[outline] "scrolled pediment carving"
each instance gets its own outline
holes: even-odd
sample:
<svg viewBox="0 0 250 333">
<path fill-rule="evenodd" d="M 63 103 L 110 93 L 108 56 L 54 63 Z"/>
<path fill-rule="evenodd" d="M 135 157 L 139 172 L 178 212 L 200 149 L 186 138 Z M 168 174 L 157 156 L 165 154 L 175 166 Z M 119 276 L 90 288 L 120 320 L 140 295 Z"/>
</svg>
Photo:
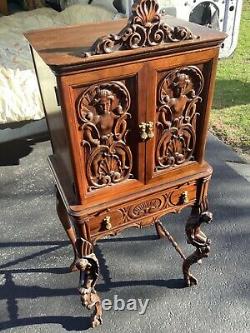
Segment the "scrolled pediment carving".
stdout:
<svg viewBox="0 0 250 333">
<path fill-rule="evenodd" d="M 132 13 L 128 21 L 128 24 L 117 34 L 110 34 L 100 38 L 93 45 L 90 52 L 85 52 L 83 56 L 87 57 L 93 55 L 107 54 L 122 50 L 129 50 L 146 47 L 154 46 L 166 43 L 177 42 L 185 40 L 191 40 L 199 37 L 194 35 L 187 27 L 177 26 L 172 27 L 161 21 L 161 17 L 159 13 L 159 6 L 157 0 L 137 0 L 132 7 Z"/>
</svg>

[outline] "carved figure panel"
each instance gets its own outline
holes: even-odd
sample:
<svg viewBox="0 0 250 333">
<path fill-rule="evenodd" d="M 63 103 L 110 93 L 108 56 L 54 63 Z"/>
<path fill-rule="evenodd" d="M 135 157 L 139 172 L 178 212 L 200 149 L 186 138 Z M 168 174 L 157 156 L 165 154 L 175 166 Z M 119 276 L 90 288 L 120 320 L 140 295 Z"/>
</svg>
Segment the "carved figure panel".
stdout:
<svg viewBox="0 0 250 333">
<path fill-rule="evenodd" d="M 172 166 L 179 165 L 192 159 L 196 141 L 196 121 L 199 114 L 197 110 L 197 105 L 203 100 L 200 96 L 204 86 L 204 79 L 202 73 L 198 67 L 193 66 L 189 66 L 170 71 L 161 81 L 158 89 L 157 126 L 157 133 L 155 155 L 155 171 L 168 168 Z"/>
<path fill-rule="evenodd" d="M 121 182 L 132 176 L 131 172 L 133 163 L 131 150 L 126 143 L 126 136 L 128 132 L 127 120 L 131 115 L 129 111 L 131 101 L 129 92 L 123 82 L 112 81 L 106 83 L 96 84 L 92 85 L 81 94 L 76 107 L 81 130 L 83 137 L 82 144 L 85 148 L 86 166 L 86 174 L 89 186 L 89 191 Z"/>
</svg>

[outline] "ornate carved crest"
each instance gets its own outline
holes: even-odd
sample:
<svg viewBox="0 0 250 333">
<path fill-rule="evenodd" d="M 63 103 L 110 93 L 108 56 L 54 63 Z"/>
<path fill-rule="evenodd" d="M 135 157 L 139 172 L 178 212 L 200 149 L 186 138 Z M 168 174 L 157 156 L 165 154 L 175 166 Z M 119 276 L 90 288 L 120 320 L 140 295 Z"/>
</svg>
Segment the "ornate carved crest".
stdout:
<svg viewBox="0 0 250 333">
<path fill-rule="evenodd" d="M 170 72 L 164 77 L 159 86 L 158 95 L 157 123 L 158 131 L 156 142 L 156 170 L 158 170 L 181 164 L 192 159 L 196 140 L 196 119 L 199 114 L 196 109 L 198 103 L 202 100 L 200 94 L 204 85 L 204 78 L 199 68 L 192 66 L 177 69 Z"/>
<path fill-rule="evenodd" d="M 130 95 L 125 85 L 122 82 L 112 81 L 106 83 L 96 84 L 89 87 L 81 94 L 76 107 L 81 129 L 83 133 L 83 139 L 82 143 L 86 148 L 86 173 L 89 185 L 89 190 L 97 189 L 120 182 L 132 176 L 131 174 L 132 164 L 132 155 L 130 149 L 126 144 L 127 126 L 127 118 L 131 116 L 128 112 L 130 105 Z"/>
<path fill-rule="evenodd" d="M 83 54 L 86 56 L 111 53 L 118 50 L 126 50 L 139 48 L 147 46 L 155 46 L 164 43 L 175 42 L 197 38 L 189 29 L 181 26 L 172 27 L 161 21 L 159 13 L 158 14 L 159 6 L 157 0 L 137 0 L 132 7 L 132 13 L 127 25 L 124 29 L 117 34 L 111 34 L 98 39 L 94 44 L 91 51 Z"/>
</svg>

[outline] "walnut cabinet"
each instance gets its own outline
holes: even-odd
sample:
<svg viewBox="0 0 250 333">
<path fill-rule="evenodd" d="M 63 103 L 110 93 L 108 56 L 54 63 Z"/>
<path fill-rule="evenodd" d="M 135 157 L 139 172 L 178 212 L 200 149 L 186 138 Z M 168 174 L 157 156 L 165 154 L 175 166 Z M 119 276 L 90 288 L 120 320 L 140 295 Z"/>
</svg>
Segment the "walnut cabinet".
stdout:
<svg viewBox="0 0 250 333">
<path fill-rule="evenodd" d="M 200 229 L 202 222 L 210 223 L 213 218 L 207 207 L 208 183 L 213 170 L 204 159 L 209 116 L 213 93 L 219 47 L 225 34 L 167 16 L 159 17 L 157 1 L 140 0 L 135 2 L 130 19 L 94 25 L 84 25 L 29 32 L 26 37 L 30 43 L 43 100 L 54 154 L 48 158 L 55 180 L 57 191 L 57 212 L 71 242 L 75 254 L 70 270 L 80 270 L 80 292 L 83 305 L 89 308 L 94 307 L 91 325 L 96 326 L 102 323 L 101 299 L 94 290 L 98 274 L 98 260 L 94 253 L 94 243 L 106 235 L 114 235 L 126 228 L 155 225 L 158 236 L 168 238 L 183 259 L 183 272 L 185 285 L 190 286 L 198 282 L 190 272 L 190 265 L 209 255 L 210 241 Z M 185 228 L 188 242 L 196 247 L 194 253 L 187 257 L 160 221 L 160 217 L 170 212 L 178 212 L 186 207 L 193 207 Z"/>
</svg>

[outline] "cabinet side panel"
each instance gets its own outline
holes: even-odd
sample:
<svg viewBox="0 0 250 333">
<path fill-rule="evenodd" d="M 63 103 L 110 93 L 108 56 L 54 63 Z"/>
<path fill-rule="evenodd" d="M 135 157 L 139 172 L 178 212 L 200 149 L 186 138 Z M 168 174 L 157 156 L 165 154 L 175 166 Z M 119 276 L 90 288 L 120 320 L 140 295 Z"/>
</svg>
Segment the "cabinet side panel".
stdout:
<svg viewBox="0 0 250 333">
<path fill-rule="evenodd" d="M 211 108 L 213 100 L 215 84 L 217 64 L 218 62 L 219 48 L 217 48 L 215 56 L 208 62 L 204 66 L 204 74 L 207 79 L 205 83 L 204 91 L 203 96 L 204 103 L 204 107 L 201 114 L 200 125 L 197 129 L 197 136 L 198 140 L 195 151 L 196 160 L 201 164 L 204 160 L 205 150 L 206 146 L 208 131 L 209 120 Z"/>
<path fill-rule="evenodd" d="M 57 87 L 56 77 L 50 69 L 42 60 L 35 50 L 33 48 L 32 51 L 37 76 L 40 90 L 42 98 L 44 109 L 45 114 L 50 135 L 53 152 L 63 174 L 68 188 L 73 192 L 73 180 L 72 167 L 69 152 L 68 142 L 67 135 L 60 105 L 56 95 Z"/>
</svg>

